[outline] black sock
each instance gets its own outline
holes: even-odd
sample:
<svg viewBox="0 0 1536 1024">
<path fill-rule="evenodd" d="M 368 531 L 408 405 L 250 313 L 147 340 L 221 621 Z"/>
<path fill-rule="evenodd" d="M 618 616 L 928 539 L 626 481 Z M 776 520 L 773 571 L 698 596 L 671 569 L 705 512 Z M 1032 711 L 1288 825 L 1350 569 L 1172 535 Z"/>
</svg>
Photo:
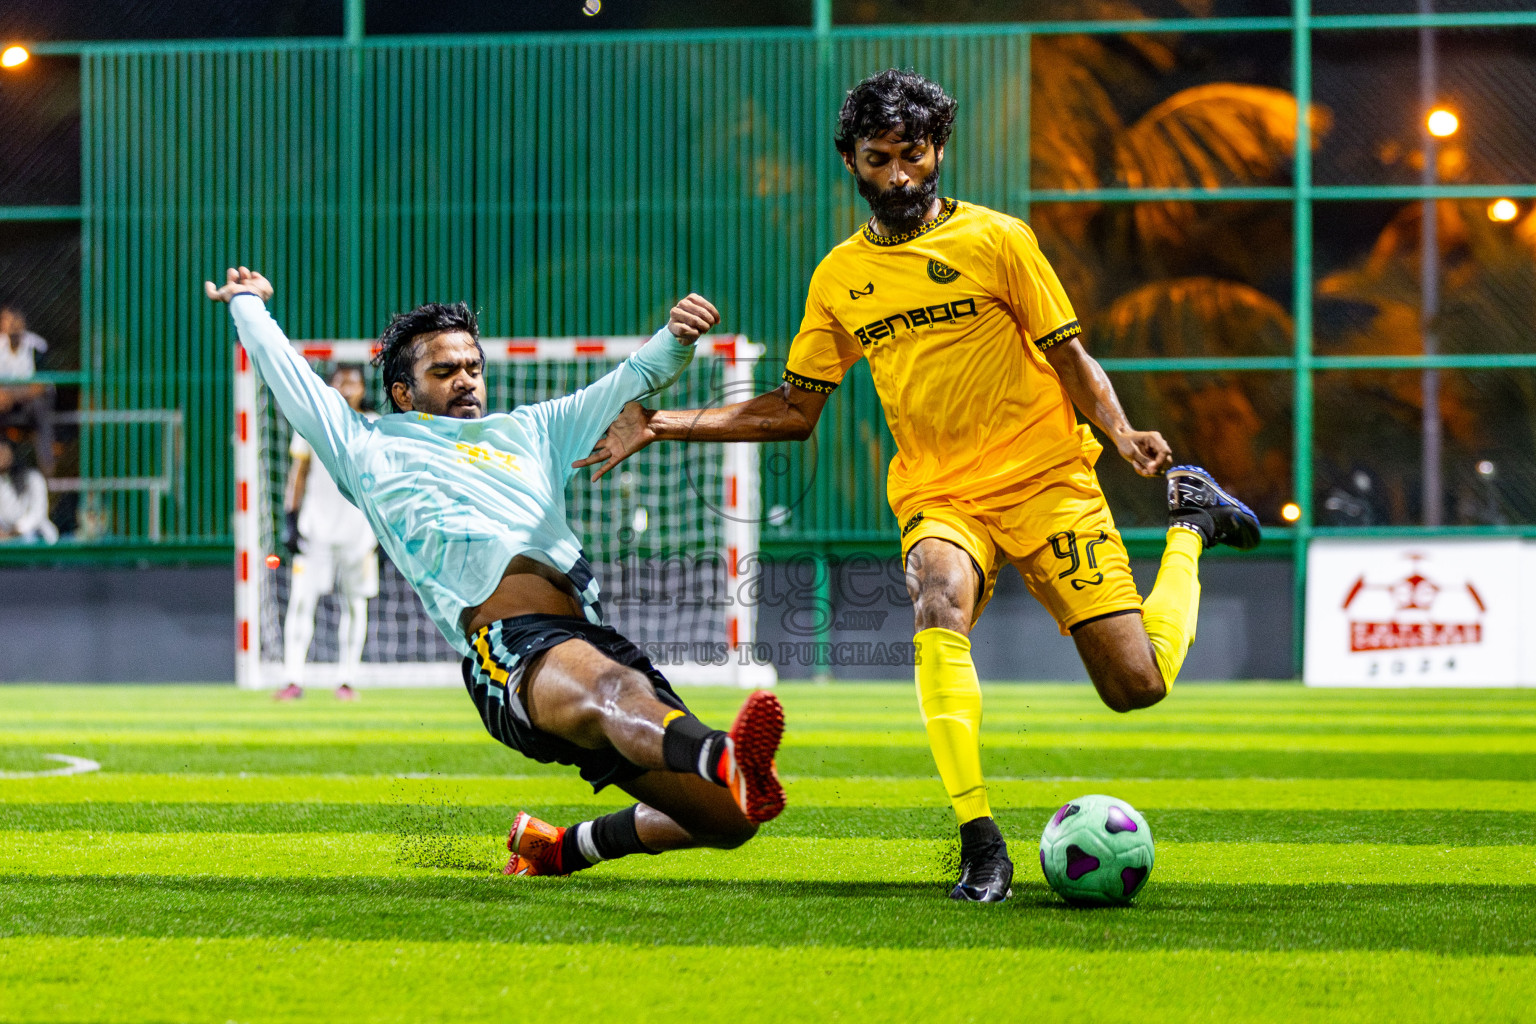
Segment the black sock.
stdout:
<svg viewBox="0 0 1536 1024">
<path fill-rule="evenodd" d="M 674 717 L 666 726 L 663 738 L 663 757 L 668 768 L 676 772 L 697 774 L 710 781 L 723 785 L 725 781 L 718 773 L 720 754 L 728 737 L 726 732 L 710 729 L 690 713 Z"/>
<path fill-rule="evenodd" d="M 581 853 L 578 838 L 578 829 L 589 822 L 567 827 L 561 845 L 561 853 L 560 872 L 565 873 L 572 873 L 592 866 L 593 862 L 586 859 Z"/>
<path fill-rule="evenodd" d="M 610 860 L 638 853 L 654 854 L 640 841 L 636 824 L 636 805 L 623 810 L 569 827 L 565 833 L 561 850 L 561 871 L 568 872 L 582 870 L 604 860 Z"/>
<path fill-rule="evenodd" d="M 989 817 L 981 817 L 960 825 L 962 861 L 968 861 L 992 853 L 996 847 L 1007 848 L 1003 837 L 993 818 Z"/>
</svg>

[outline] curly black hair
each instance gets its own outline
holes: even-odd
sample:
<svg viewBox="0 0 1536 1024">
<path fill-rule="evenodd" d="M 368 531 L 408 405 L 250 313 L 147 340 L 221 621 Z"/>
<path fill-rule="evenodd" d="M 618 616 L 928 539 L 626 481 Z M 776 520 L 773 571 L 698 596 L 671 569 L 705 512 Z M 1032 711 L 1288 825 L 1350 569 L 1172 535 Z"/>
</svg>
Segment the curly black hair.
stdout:
<svg viewBox="0 0 1536 1024">
<path fill-rule="evenodd" d="M 914 71 L 892 68 L 868 77 L 848 92 L 840 111 L 834 141 L 839 153 L 852 154 L 859 139 L 875 138 L 893 130 L 901 130 L 901 139 L 912 141 L 929 138 L 934 146 L 942 146 L 948 141 L 955 119 L 958 102 L 939 85 Z"/>
<path fill-rule="evenodd" d="M 393 397 L 393 385 L 398 381 L 412 388 L 415 384 L 414 364 L 421 352 L 415 340 L 421 336 L 447 331 L 463 331 L 472 337 L 483 361 L 484 354 L 479 342 L 478 323 L 474 311 L 464 302 L 450 303 L 425 303 L 406 313 L 398 313 L 393 316 L 379 339 L 379 349 L 372 361 L 373 366 L 382 371 L 385 396 L 394 412 L 403 412 Z"/>
</svg>

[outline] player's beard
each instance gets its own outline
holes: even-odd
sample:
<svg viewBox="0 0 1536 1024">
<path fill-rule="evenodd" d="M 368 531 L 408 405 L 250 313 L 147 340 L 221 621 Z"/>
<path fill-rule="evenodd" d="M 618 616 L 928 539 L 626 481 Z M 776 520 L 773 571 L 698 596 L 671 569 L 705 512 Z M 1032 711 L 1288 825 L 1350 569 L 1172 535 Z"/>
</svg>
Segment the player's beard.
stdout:
<svg viewBox="0 0 1536 1024">
<path fill-rule="evenodd" d="M 483 413 L 483 408 L 477 395 L 472 392 L 466 394 L 454 396 L 450 401 L 448 407 L 445 411 L 445 415 L 456 418 L 472 419 L 481 417 Z"/>
<path fill-rule="evenodd" d="M 478 395 L 473 391 L 455 392 L 443 400 L 427 390 L 412 390 L 412 410 L 446 418 L 476 419 L 484 415 L 484 407 Z"/>
<path fill-rule="evenodd" d="M 940 172 L 937 164 L 927 177 L 920 183 L 900 188 L 882 189 L 866 180 L 860 175 L 856 175 L 858 192 L 867 202 L 879 223 L 893 235 L 905 234 L 921 226 L 938 193 Z"/>
</svg>

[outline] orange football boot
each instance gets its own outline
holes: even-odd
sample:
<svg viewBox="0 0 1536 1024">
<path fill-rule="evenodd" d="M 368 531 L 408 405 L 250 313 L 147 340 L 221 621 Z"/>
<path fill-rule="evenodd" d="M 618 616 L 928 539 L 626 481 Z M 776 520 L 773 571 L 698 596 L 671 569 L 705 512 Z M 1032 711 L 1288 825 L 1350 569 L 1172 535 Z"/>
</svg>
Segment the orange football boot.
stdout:
<svg viewBox="0 0 1536 1024">
<path fill-rule="evenodd" d="M 722 753 L 718 771 L 747 819 L 755 824 L 771 820 L 784 810 L 786 799 L 782 785 L 776 773 L 775 756 L 783 735 L 784 717 L 781 703 L 771 692 L 759 690 L 750 695 L 739 712 L 728 734 L 730 739 Z"/>
<path fill-rule="evenodd" d="M 502 873 L 508 876 L 530 876 L 538 873 L 534 865 L 529 861 L 514 853 L 507 865 L 503 868 Z"/>
<path fill-rule="evenodd" d="M 502 873 L 509 875 L 536 876 L 561 876 L 569 873 L 561 871 L 561 850 L 566 828 L 553 826 L 524 812 L 520 812 L 510 832 L 507 845 L 513 856 Z"/>
</svg>

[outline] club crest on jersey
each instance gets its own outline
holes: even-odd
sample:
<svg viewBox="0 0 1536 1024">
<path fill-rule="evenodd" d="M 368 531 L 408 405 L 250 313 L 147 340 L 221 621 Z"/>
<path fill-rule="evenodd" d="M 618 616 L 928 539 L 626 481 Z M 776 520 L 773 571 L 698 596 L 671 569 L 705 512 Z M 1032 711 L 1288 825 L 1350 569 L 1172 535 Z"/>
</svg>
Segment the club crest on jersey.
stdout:
<svg viewBox="0 0 1536 1024">
<path fill-rule="evenodd" d="M 944 284 L 952 283 L 959 278 L 960 272 L 934 259 L 929 259 L 927 266 L 927 273 L 931 280 L 937 283 Z"/>
<path fill-rule="evenodd" d="M 864 296 L 872 295 L 875 287 L 871 281 L 862 289 L 849 289 L 850 299 L 855 301 Z"/>
</svg>

